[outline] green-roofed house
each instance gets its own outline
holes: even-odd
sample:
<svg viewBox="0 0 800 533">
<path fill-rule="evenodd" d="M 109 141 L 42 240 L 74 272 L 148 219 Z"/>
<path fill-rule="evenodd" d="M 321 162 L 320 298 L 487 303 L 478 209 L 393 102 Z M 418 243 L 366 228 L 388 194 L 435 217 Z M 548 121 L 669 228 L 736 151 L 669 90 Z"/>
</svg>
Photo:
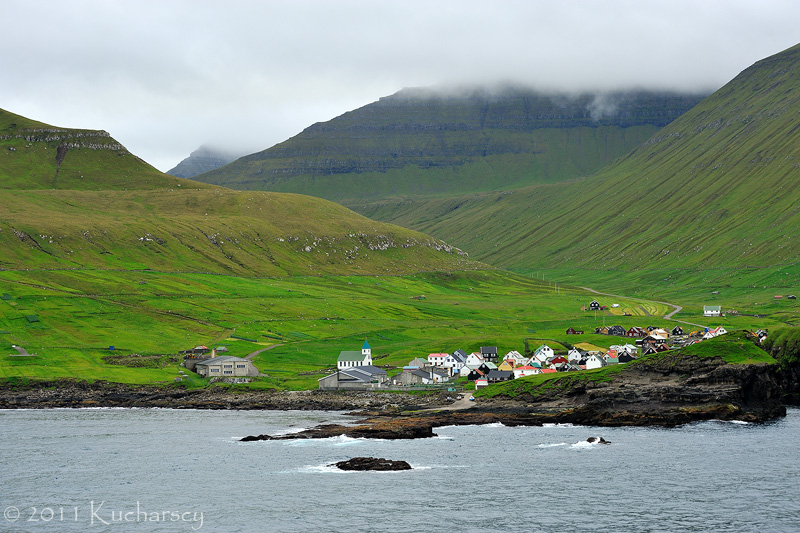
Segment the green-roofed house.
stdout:
<svg viewBox="0 0 800 533">
<path fill-rule="evenodd" d="M 341 351 L 337 360 L 337 369 L 340 370 L 355 367 L 372 365 L 371 348 L 367 341 L 365 340 L 361 351 Z"/>
<path fill-rule="evenodd" d="M 708 306 L 704 306 L 704 316 L 720 316 L 721 312 L 721 306 L 706 305 Z"/>
</svg>

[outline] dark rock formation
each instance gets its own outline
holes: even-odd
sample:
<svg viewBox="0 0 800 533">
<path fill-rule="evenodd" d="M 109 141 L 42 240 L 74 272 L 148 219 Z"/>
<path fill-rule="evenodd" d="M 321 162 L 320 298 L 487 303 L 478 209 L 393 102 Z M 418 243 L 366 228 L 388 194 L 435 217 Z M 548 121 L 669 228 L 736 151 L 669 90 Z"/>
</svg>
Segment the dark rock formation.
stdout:
<svg viewBox="0 0 800 533">
<path fill-rule="evenodd" d="M 235 160 L 240 154 L 235 155 L 205 146 L 202 146 L 191 153 L 190 156 L 184 159 L 173 168 L 166 173 L 168 174 L 183 178 L 192 178 L 197 175 L 217 169 Z"/>
<path fill-rule="evenodd" d="M 355 471 L 393 471 L 410 470 L 413 468 L 405 461 L 395 461 L 382 458 L 366 457 L 357 457 L 349 460 L 338 462 L 327 466 L 335 466 L 342 470 Z"/>
</svg>

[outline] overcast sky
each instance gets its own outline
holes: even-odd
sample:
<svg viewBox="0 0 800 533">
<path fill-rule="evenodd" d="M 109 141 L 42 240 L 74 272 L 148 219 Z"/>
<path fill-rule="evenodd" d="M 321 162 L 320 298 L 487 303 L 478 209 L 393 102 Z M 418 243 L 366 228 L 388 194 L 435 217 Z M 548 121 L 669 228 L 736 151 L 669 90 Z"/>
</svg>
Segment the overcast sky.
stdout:
<svg viewBox="0 0 800 533">
<path fill-rule="evenodd" d="M 0 57 L 0 108 L 57 126 L 107 130 L 128 149 L 165 172 L 202 144 L 214 144 L 253 153 L 293 136 L 312 123 L 327 120 L 407 87 L 449 84 L 515 82 L 551 89 L 627 88 L 717 89 L 755 61 L 800 43 L 800 3 L 796 0 L 629 0 L 391 0 L 289 0 L 285 1 L 193 0 L 0 0 L 4 47 Z"/>
</svg>

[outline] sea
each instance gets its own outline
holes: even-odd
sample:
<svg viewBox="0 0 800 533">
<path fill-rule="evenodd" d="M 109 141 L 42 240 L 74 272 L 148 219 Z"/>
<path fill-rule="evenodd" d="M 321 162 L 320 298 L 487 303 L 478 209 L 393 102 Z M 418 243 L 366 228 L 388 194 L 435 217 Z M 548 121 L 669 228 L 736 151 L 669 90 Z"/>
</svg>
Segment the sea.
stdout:
<svg viewBox="0 0 800 533">
<path fill-rule="evenodd" d="M 683 531 L 800 532 L 800 408 L 790 408 L 786 417 L 762 424 L 720 421 L 694 423 L 675 428 L 613 428 L 582 426 L 507 427 L 500 424 L 438 427 L 436 438 L 401 441 L 331 438 L 326 439 L 238 442 L 244 435 L 289 433 L 323 423 L 353 423 L 355 419 L 342 413 L 297 411 L 229 411 L 101 408 L 91 409 L 0 410 L 0 500 L 4 511 L 0 531 L 67 532 L 77 531 L 342 532 L 678 532 Z M 342 472 L 330 464 L 362 455 L 410 462 L 414 470 L 397 472 Z M 589 437 L 604 437 L 610 444 L 589 444 Z"/>
</svg>

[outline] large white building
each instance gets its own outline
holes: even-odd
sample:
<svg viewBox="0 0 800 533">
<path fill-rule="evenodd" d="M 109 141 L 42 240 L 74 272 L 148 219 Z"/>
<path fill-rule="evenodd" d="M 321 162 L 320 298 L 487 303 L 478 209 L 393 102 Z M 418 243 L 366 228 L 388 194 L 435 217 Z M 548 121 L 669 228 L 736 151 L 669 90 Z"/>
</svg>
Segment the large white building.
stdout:
<svg viewBox="0 0 800 533">
<path fill-rule="evenodd" d="M 337 359 L 337 369 L 339 370 L 363 366 L 371 366 L 372 364 L 371 348 L 367 341 L 365 340 L 361 351 L 341 351 Z"/>
</svg>

